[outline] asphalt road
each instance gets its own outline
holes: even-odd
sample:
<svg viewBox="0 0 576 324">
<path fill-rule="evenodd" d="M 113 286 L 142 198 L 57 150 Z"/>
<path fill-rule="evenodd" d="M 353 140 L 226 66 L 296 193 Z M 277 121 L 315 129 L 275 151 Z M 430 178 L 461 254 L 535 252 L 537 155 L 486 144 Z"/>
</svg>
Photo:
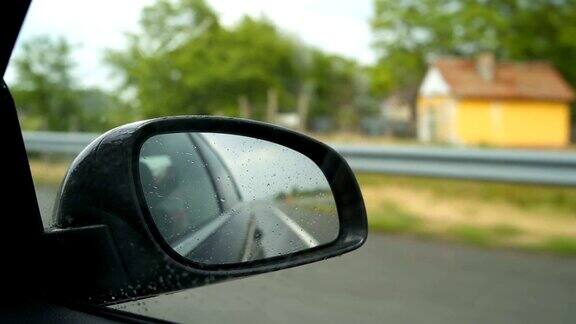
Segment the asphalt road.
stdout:
<svg viewBox="0 0 576 324">
<path fill-rule="evenodd" d="M 576 323 L 576 259 L 509 251 L 495 251 L 406 238 L 371 235 L 365 246 L 347 255 L 314 264 L 200 288 L 117 306 L 117 308 L 175 321 L 195 323 L 502 323 Z M 49 200 L 56 196 L 48 189 L 39 189 L 38 196 L 43 210 L 51 210 Z"/>
</svg>

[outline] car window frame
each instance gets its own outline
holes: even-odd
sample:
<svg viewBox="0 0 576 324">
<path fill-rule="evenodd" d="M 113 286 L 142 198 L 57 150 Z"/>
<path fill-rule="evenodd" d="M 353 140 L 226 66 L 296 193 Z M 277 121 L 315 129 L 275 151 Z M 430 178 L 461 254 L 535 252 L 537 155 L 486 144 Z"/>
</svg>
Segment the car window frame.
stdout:
<svg viewBox="0 0 576 324">
<path fill-rule="evenodd" d="M 228 209 L 232 208 L 235 204 L 243 201 L 244 200 L 239 188 L 238 184 L 234 176 L 229 167 L 222 157 L 217 151 L 213 144 L 212 144 L 201 134 L 197 134 L 189 133 L 191 141 L 197 146 L 201 156 L 204 160 L 208 169 L 210 170 L 212 176 L 217 176 L 219 169 L 227 175 L 234 189 L 233 194 L 226 190 L 221 182 L 214 185 L 224 199 L 225 197 L 225 202 L 223 202 L 223 212 Z"/>
</svg>

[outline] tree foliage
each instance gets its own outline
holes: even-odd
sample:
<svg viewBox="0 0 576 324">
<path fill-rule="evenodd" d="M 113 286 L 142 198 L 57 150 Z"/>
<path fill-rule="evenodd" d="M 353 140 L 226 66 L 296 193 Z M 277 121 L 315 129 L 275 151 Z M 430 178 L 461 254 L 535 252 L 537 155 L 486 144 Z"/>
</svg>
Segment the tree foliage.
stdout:
<svg viewBox="0 0 576 324">
<path fill-rule="evenodd" d="M 75 121 L 72 120 L 78 110 L 80 103 L 77 96 L 75 96 L 73 86 L 75 82 L 72 71 L 75 65 L 71 58 L 72 46 L 62 38 L 54 39 L 44 36 L 40 36 L 23 43 L 21 55 L 14 60 L 17 73 L 17 82 L 13 90 L 16 101 L 20 107 L 26 123 L 33 128 L 55 130 L 67 130 L 74 127 Z"/>
<path fill-rule="evenodd" d="M 426 60 L 439 55 L 448 55 L 469 56 L 488 51 L 495 53 L 499 59 L 512 60 L 546 60 L 552 62 L 572 84 L 576 85 L 576 69 L 572 61 L 576 55 L 576 1 L 572 0 L 407 0 L 403 1 L 389 0 L 375 0 L 375 10 L 372 22 L 379 59 L 373 71 L 374 84 L 378 91 L 384 92 L 406 87 L 415 87 L 421 79 L 426 68 Z"/>
<path fill-rule="evenodd" d="M 23 128 L 31 130 L 72 131 L 101 131 L 123 122 L 129 118 L 127 112 L 118 108 L 119 102 L 114 97 L 100 89 L 92 88 L 84 88 L 80 86 L 76 76 L 76 64 L 72 58 L 73 46 L 63 38 L 53 38 L 46 36 L 37 36 L 24 42 L 21 52 L 14 60 L 17 78 L 11 89 L 20 112 Z"/>
<path fill-rule="evenodd" d="M 140 22 L 140 32 L 128 35 L 128 48 L 109 52 L 106 59 L 123 81 L 122 88 L 144 117 L 179 114 L 220 114 L 236 116 L 240 114 L 240 100 L 250 106 L 251 118 L 264 119 L 271 89 L 278 95 L 280 111 L 293 110 L 305 97 L 310 107 L 310 116 L 333 115 L 341 106 L 354 103 L 355 76 L 360 70 L 352 61 L 326 54 L 303 44 L 293 37 L 282 32 L 271 22 L 264 17 L 256 18 L 245 17 L 233 26 L 225 27 L 221 25 L 215 12 L 202 0 L 160 0 L 143 10 Z"/>
</svg>

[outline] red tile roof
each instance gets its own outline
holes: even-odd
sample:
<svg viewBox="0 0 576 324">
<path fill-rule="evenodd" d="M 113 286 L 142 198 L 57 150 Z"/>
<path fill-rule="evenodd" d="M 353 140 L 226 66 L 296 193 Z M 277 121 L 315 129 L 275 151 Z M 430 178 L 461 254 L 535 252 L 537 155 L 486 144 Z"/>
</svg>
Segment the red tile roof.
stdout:
<svg viewBox="0 0 576 324">
<path fill-rule="evenodd" d="M 450 58 L 440 58 L 434 63 L 450 87 L 453 94 L 460 97 L 482 98 L 517 99 L 533 99 L 569 102 L 575 99 L 574 91 L 553 66 L 545 62 L 526 62 L 522 63 L 502 62 L 495 63 L 493 80 L 485 80 L 478 72 L 476 66 L 476 60 L 472 59 Z"/>
</svg>

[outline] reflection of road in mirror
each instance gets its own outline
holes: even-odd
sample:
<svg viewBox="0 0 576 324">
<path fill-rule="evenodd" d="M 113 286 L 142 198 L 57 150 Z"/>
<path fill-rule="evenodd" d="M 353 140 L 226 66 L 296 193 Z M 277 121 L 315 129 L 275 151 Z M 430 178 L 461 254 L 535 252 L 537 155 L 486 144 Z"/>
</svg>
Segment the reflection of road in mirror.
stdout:
<svg viewBox="0 0 576 324">
<path fill-rule="evenodd" d="M 206 133 L 175 133 L 155 136 L 147 140 L 141 149 L 140 162 L 140 176 L 149 211 L 161 233 L 175 251 L 195 262 L 207 264 L 226 264 L 244 262 L 286 255 L 329 243 L 337 238 L 339 231 L 338 216 L 334 199 L 328 183 L 319 167 L 307 157 L 300 153 L 272 142 L 237 135 Z"/>
<path fill-rule="evenodd" d="M 318 199 L 317 204 L 310 197 L 300 200 L 259 200 L 242 203 L 216 218 L 210 223 L 173 245 L 174 249 L 181 254 L 196 262 L 210 264 L 237 263 L 285 255 L 304 250 L 332 242 L 337 238 L 339 227 L 336 211 L 329 199 Z M 236 244 L 242 246 L 241 250 L 232 247 L 222 252 L 221 244 L 229 245 Z"/>
</svg>

